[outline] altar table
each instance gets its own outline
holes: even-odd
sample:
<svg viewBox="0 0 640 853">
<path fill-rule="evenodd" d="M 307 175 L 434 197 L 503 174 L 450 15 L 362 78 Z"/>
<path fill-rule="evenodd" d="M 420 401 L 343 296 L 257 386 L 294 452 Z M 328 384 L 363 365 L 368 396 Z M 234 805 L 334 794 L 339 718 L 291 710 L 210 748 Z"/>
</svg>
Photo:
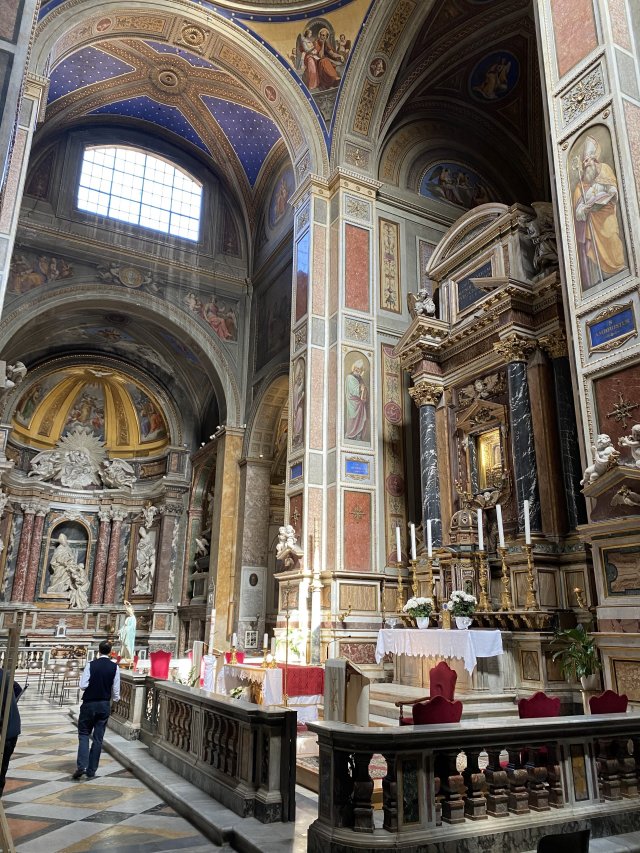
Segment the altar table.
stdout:
<svg viewBox="0 0 640 853">
<path fill-rule="evenodd" d="M 263 668 L 259 666 L 231 664 L 225 664 L 219 672 L 216 688 L 219 693 L 228 695 L 233 687 L 255 685 L 258 700 L 257 704 L 272 705 L 282 705 L 282 670 L 278 668 Z"/>
<path fill-rule="evenodd" d="M 465 670 L 472 674 L 477 662 L 477 658 L 493 657 L 503 654 L 501 631 L 495 630 L 456 630 L 434 629 L 382 629 L 378 634 L 375 657 L 377 663 L 381 662 L 387 653 L 417 657 L 458 658 L 464 661 Z"/>
</svg>

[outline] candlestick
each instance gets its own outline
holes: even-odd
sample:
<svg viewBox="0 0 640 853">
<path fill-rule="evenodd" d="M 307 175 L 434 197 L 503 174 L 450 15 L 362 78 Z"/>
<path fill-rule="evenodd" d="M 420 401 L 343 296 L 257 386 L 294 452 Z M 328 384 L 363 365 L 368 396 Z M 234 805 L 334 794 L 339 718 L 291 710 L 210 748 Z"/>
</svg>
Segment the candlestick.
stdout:
<svg viewBox="0 0 640 853">
<path fill-rule="evenodd" d="M 480 562 L 479 580 L 480 586 L 479 611 L 491 611 L 491 605 L 488 593 L 488 565 L 486 555 L 484 550 L 479 550 L 478 555 Z"/>
<path fill-rule="evenodd" d="M 432 559 L 428 555 L 426 563 L 426 579 L 428 594 L 432 599 L 433 603 L 433 612 L 437 613 L 438 611 L 435 593 L 435 583 L 433 573 Z"/>
<path fill-rule="evenodd" d="M 396 525 L 396 542 L 397 562 L 400 563 L 402 562 L 401 545 L 400 527 Z"/>
<path fill-rule="evenodd" d="M 530 546 L 531 543 L 530 516 L 529 504 L 529 500 L 524 500 L 523 505 L 524 518 L 525 538 L 525 543 Z"/>
<path fill-rule="evenodd" d="M 269 642 L 268 633 L 264 633 L 263 642 L 263 648 L 266 649 L 269 647 Z"/>
<path fill-rule="evenodd" d="M 501 605 L 500 609 L 503 611 L 511 611 L 511 600 L 510 577 L 509 569 L 506 562 L 506 556 L 507 550 L 503 545 L 498 549 L 500 554 L 502 566 L 502 575 L 501 580 L 502 584 L 501 601 Z"/>
<path fill-rule="evenodd" d="M 410 561 L 412 569 L 412 591 L 414 597 L 418 595 L 417 568 L 417 560 L 418 559 L 414 558 Z"/>
<path fill-rule="evenodd" d="M 396 612 L 400 615 L 402 612 L 402 608 L 404 603 L 403 598 L 403 584 L 401 572 L 401 568 L 399 565 L 398 570 L 398 580 L 396 600 Z"/>
<path fill-rule="evenodd" d="M 386 593 L 386 582 L 383 576 L 381 584 L 381 608 L 382 626 L 383 630 L 386 626 L 386 603 L 385 599 Z"/>
<path fill-rule="evenodd" d="M 410 523 L 410 528 L 411 553 L 411 559 L 414 560 L 416 559 L 416 544 L 415 531 L 415 527 L 414 523 Z"/>
<path fill-rule="evenodd" d="M 432 536 L 431 519 L 427 519 L 427 556 L 431 559 L 433 555 L 432 544 Z"/>
<path fill-rule="evenodd" d="M 503 523 L 501 505 L 496 503 L 496 515 L 498 527 L 499 544 L 499 548 L 504 549 L 505 545 Z"/>
<path fill-rule="evenodd" d="M 478 549 L 481 553 L 484 549 L 484 535 L 483 530 L 482 509 L 478 507 L 477 514 L 478 540 Z"/>
<path fill-rule="evenodd" d="M 526 602 L 525 606 L 527 610 L 538 610 L 539 608 L 538 602 L 535 589 L 534 566 L 532 552 L 532 548 L 531 544 L 526 544 L 525 549 L 527 556 L 527 587 Z"/>
</svg>

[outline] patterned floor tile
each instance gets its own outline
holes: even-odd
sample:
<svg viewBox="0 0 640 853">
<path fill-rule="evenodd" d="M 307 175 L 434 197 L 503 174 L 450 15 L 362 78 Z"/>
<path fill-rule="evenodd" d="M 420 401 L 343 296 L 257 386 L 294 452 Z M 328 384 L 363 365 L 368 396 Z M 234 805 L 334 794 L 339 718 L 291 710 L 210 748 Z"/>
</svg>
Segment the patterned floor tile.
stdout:
<svg viewBox="0 0 640 853">
<path fill-rule="evenodd" d="M 64 825 L 64 821 L 52 819 L 45 819 L 33 817 L 14 817 L 7 814 L 7 819 L 14 843 L 19 843 L 28 841 L 42 836 Z"/>
</svg>

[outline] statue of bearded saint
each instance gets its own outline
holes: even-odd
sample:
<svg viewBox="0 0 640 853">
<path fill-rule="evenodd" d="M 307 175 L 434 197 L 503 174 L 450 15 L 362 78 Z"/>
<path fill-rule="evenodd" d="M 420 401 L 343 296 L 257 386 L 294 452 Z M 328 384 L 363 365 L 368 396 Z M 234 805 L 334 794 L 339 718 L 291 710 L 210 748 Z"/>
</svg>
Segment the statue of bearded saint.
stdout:
<svg viewBox="0 0 640 853">
<path fill-rule="evenodd" d="M 155 545 L 144 526 L 141 526 L 139 530 L 139 540 L 136 553 L 136 565 L 135 569 L 136 583 L 133 592 L 137 595 L 151 595 L 156 563 Z"/>
</svg>

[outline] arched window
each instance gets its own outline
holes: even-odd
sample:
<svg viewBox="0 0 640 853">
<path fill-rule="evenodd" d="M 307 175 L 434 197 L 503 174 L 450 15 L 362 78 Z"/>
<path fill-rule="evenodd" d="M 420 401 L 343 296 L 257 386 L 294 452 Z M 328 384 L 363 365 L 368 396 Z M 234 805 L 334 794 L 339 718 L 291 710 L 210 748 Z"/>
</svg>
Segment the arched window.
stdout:
<svg viewBox="0 0 640 853">
<path fill-rule="evenodd" d="M 142 150 L 129 147 L 111 145 L 107 146 L 89 146 L 85 147 L 78 191 L 78 209 L 195 241 L 199 238 L 202 186 L 186 173 L 165 160 Z"/>
</svg>

